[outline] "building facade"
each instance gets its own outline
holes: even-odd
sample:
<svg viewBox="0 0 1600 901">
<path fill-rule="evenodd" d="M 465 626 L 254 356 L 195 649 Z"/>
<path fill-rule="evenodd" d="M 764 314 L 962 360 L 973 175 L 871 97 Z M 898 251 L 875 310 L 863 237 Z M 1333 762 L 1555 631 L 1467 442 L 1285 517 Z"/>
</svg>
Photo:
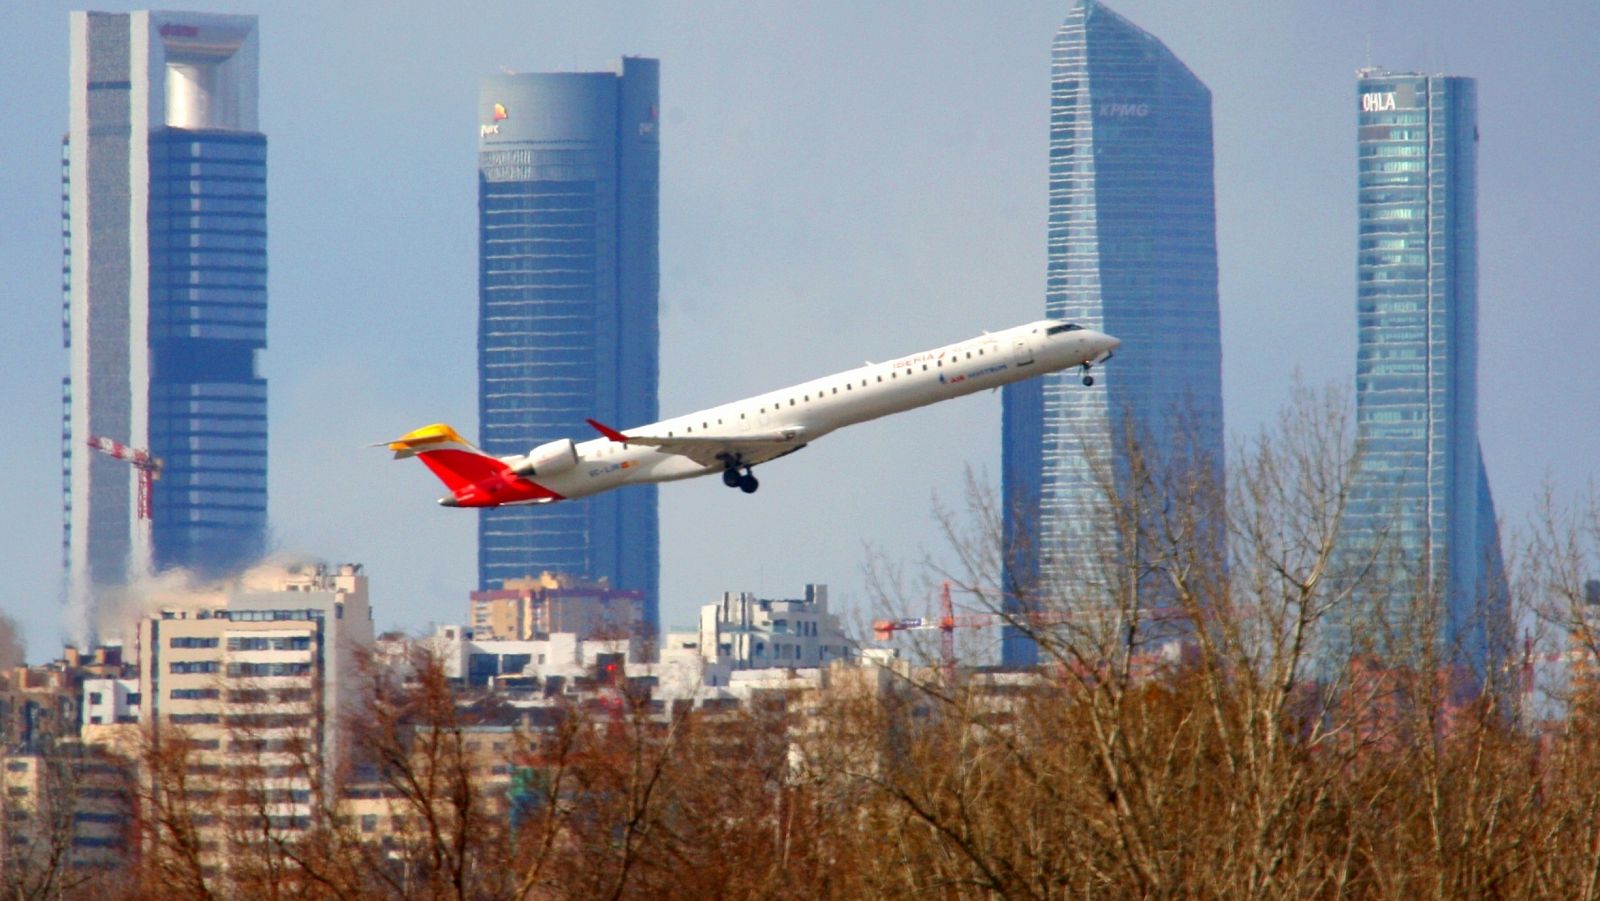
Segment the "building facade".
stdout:
<svg viewBox="0 0 1600 901">
<path fill-rule="evenodd" d="M 360 659 L 375 644 L 366 578 L 358 564 L 297 566 L 284 570 L 253 571 L 231 589 L 208 596 L 188 596 L 141 619 L 138 626 L 140 719 L 157 754 L 183 754 L 197 793 L 221 799 L 230 785 L 260 786 L 271 790 L 271 828 L 291 833 L 307 827 L 315 792 L 329 790 L 347 748 L 344 736 L 365 684 Z M 207 842 L 230 825 L 219 815 L 208 822 Z"/>
<path fill-rule="evenodd" d="M 1081 386 L 1076 371 L 1051 374 L 1004 388 L 1002 489 L 1009 512 L 1005 533 L 1007 593 L 1016 605 L 1079 591 L 1084 574 L 1097 572 L 1114 532 L 1107 520 L 1107 489 L 1125 492 L 1130 433 L 1147 456 L 1208 466 L 1219 480 L 1224 446 L 1210 90 L 1159 40 L 1095 0 L 1076 0 L 1053 41 L 1046 314 L 1115 335 L 1123 341 L 1115 362 L 1095 373 L 1095 386 Z M 1034 663 L 1037 655 L 1032 642 L 1008 627 L 1003 640 L 1003 661 L 1014 666 Z"/>
<path fill-rule="evenodd" d="M 826 585 L 807 584 L 803 597 L 787 599 L 762 599 L 749 592 L 725 592 L 720 600 L 701 607 L 698 634 L 694 648 L 709 667 L 724 666 L 735 670 L 773 668 L 813 668 L 852 656 L 852 642 L 844 635 L 836 615 L 829 611 Z"/>
<path fill-rule="evenodd" d="M 467 687 L 488 687 L 522 695 L 541 693 L 548 697 L 585 680 L 596 683 L 622 679 L 631 674 L 642 672 L 653 673 L 653 668 L 646 660 L 644 642 L 635 639 L 586 637 L 573 632 L 548 633 L 532 639 L 506 639 L 480 634 L 457 625 L 438 626 L 427 647 L 441 659 L 445 676 Z"/>
<path fill-rule="evenodd" d="M 584 640 L 625 638 L 653 642 L 656 636 L 644 630 L 644 597 L 641 592 L 613 590 L 605 583 L 545 572 L 534 578 L 506 579 L 501 589 L 471 592 L 469 625 L 479 640 L 533 640 L 556 633 L 572 633 Z"/>
<path fill-rule="evenodd" d="M 82 635 L 94 626 L 91 601 L 97 590 L 153 569 L 181 567 L 209 577 L 233 572 L 259 558 L 266 535 L 267 413 L 265 384 L 256 361 L 266 342 L 266 140 L 257 126 L 258 35 L 255 17 L 168 12 L 73 12 L 71 18 L 71 122 L 63 151 L 64 340 L 70 351 L 70 373 L 63 383 L 64 542 L 69 589 Z M 129 462 L 89 450 L 97 438 L 145 451 L 161 461 L 160 477 L 150 485 Z"/>
<path fill-rule="evenodd" d="M 1495 633 L 1508 625 L 1495 511 L 1477 436 L 1477 149 L 1476 80 L 1366 69 L 1359 73 L 1356 97 L 1358 168 L 1358 341 L 1356 390 L 1358 442 L 1362 457 L 1345 522 L 1344 544 L 1352 568 L 1376 559 L 1382 574 L 1341 619 L 1348 637 L 1377 605 L 1409 603 L 1420 588 L 1445 604 L 1441 639 L 1482 669 Z"/>
<path fill-rule="evenodd" d="M 483 81 L 479 103 L 479 444 L 491 455 L 521 454 L 542 443 L 588 433 L 587 417 L 621 429 L 658 420 L 658 197 L 659 163 L 658 63 L 647 58 L 623 58 L 616 72 L 495 75 Z M 549 571 L 575 574 L 644 593 L 649 628 L 658 629 L 659 540 L 655 486 L 637 486 L 576 502 L 492 508 L 479 512 L 478 589 L 501 589 L 507 581 Z"/>
</svg>

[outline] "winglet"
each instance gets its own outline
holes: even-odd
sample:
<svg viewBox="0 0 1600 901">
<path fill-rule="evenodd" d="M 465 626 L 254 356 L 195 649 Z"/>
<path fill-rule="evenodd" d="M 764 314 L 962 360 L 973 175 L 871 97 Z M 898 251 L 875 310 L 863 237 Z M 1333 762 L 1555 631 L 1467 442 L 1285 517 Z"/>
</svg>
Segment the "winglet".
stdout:
<svg viewBox="0 0 1600 901">
<path fill-rule="evenodd" d="M 627 436 L 616 430 L 608 426 L 593 419 L 587 419 L 586 422 L 603 436 L 613 441 L 626 444 L 629 440 Z"/>
</svg>

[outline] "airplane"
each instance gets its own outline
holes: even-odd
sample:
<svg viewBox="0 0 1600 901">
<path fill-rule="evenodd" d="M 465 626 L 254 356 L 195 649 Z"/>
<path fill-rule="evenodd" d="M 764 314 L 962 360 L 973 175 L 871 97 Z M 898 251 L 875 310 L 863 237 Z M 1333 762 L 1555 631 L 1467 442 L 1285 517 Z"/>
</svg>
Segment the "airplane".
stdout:
<svg viewBox="0 0 1600 901">
<path fill-rule="evenodd" d="M 446 423 L 427 425 L 384 444 L 398 460 L 417 456 L 451 491 L 437 502 L 446 507 L 491 507 L 514 504 L 544 504 L 589 496 L 631 484 L 664 482 L 720 473 L 724 484 L 750 494 L 760 487 L 752 468 L 792 453 L 839 428 L 1053 372 L 1079 367 L 1085 387 L 1095 383 L 1089 369 L 1109 359 L 1121 342 L 1115 337 L 1068 322 L 1046 319 L 843 372 L 622 432 L 592 419 L 586 421 L 602 436 L 579 443 L 567 437 L 533 447 L 527 454 L 495 457 L 478 450 Z"/>
</svg>

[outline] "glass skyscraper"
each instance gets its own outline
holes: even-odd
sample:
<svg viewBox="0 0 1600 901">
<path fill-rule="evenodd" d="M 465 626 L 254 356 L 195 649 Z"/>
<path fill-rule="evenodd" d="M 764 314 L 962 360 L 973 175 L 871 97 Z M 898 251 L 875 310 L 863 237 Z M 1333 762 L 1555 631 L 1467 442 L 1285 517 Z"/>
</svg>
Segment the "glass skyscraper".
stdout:
<svg viewBox="0 0 1600 901">
<path fill-rule="evenodd" d="M 266 139 L 257 129 L 258 38 L 255 17 L 172 12 L 72 13 L 70 123 L 63 151 L 64 339 L 70 351 L 70 373 L 63 383 L 64 545 L 79 635 L 95 625 L 91 605 L 99 590 L 150 570 L 181 566 L 201 576 L 222 575 L 253 562 L 262 553 L 267 523 L 267 396 L 256 358 L 266 344 Z M 143 518 L 138 473 L 126 462 L 88 450 L 93 437 L 148 450 L 164 464 Z"/>
<path fill-rule="evenodd" d="M 1075 0 L 1053 44 L 1046 314 L 1114 334 L 1123 341 L 1116 360 L 1096 374 L 1097 384 L 1085 388 L 1070 370 L 1004 388 L 1003 457 L 1008 587 L 1028 593 L 1092 579 L 1102 564 L 1096 548 L 1109 535 L 1103 474 L 1115 479 L 1117 491 L 1126 490 L 1128 429 L 1158 455 L 1183 454 L 1221 468 L 1223 446 L 1220 331 L 1214 208 L 1211 100 L 1209 89 L 1159 40 L 1094 0 Z M 1032 641 L 1008 628 L 1003 639 L 1003 663 L 1022 666 L 1036 661 Z"/>
<path fill-rule="evenodd" d="M 524 453 L 543 442 L 590 433 L 587 417 L 621 429 L 652 422 L 658 417 L 658 199 L 659 163 L 658 62 L 649 58 L 623 58 L 615 72 L 494 75 L 483 82 L 479 102 L 479 445 L 493 455 Z M 649 629 L 658 628 L 659 549 L 656 487 L 634 486 L 592 498 L 543 506 L 511 506 L 480 511 L 478 590 L 500 589 L 505 581 L 551 571 L 608 581 L 613 588 L 643 592 Z"/>
<path fill-rule="evenodd" d="M 1361 462 L 1345 522 L 1345 544 L 1356 566 L 1376 552 L 1399 566 L 1383 570 L 1404 584 L 1387 584 L 1361 593 L 1340 621 L 1357 628 L 1371 603 L 1402 603 L 1424 589 L 1446 604 L 1441 638 L 1479 668 L 1488 662 L 1495 631 L 1506 627 L 1505 597 L 1495 513 L 1477 437 L 1477 259 L 1476 186 L 1477 152 L 1476 82 L 1470 78 L 1366 70 L 1360 71 L 1355 99 L 1358 119 L 1358 340 L 1356 399 Z"/>
</svg>

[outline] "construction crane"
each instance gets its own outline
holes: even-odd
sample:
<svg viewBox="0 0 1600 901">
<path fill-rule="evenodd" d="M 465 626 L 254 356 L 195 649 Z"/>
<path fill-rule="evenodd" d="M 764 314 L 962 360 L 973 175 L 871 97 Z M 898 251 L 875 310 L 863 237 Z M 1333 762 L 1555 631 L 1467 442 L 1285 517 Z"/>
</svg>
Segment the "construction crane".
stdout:
<svg viewBox="0 0 1600 901">
<path fill-rule="evenodd" d="M 151 520 L 151 499 L 154 481 L 160 477 L 163 461 L 152 456 L 147 449 L 133 448 L 109 438 L 98 436 L 90 436 L 87 443 L 91 449 L 129 463 L 138 473 L 139 480 L 138 487 L 137 518 L 146 521 Z"/>
<path fill-rule="evenodd" d="M 944 581 L 941 590 L 941 614 L 937 619 L 918 617 L 894 619 L 880 619 L 872 622 L 875 639 L 881 642 L 890 640 L 895 632 L 928 630 L 937 629 L 941 631 L 941 657 L 943 668 L 947 676 L 953 675 L 955 666 L 954 629 L 959 628 L 981 628 L 1005 622 L 998 614 L 963 614 L 958 618 L 954 612 L 951 597 L 951 582 Z"/>
<path fill-rule="evenodd" d="M 878 619 L 873 622 L 874 638 L 881 642 L 890 640 L 896 632 L 940 629 L 941 657 L 942 667 L 947 678 L 952 677 L 956 666 L 954 631 L 959 628 L 982 628 L 1013 623 L 1024 623 L 1035 626 L 1056 625 L 1100 614 L 1090 611 L 1048 610 L 1044 611 L 1021 611 L 1013 613 L 982 613 L 957 615 L 954 611 L 951 596 L 951 582 L 945 581 L 942 585 L 940 596 L 941 612 L 939 618 L 917 617 L 894 619 Z M 1146 611 L 1146 616 L 1153 621 L 1174 621 L 1188 618 L 1182 611 L 1169 608 L 1156 608 Z"/>
</svg>

